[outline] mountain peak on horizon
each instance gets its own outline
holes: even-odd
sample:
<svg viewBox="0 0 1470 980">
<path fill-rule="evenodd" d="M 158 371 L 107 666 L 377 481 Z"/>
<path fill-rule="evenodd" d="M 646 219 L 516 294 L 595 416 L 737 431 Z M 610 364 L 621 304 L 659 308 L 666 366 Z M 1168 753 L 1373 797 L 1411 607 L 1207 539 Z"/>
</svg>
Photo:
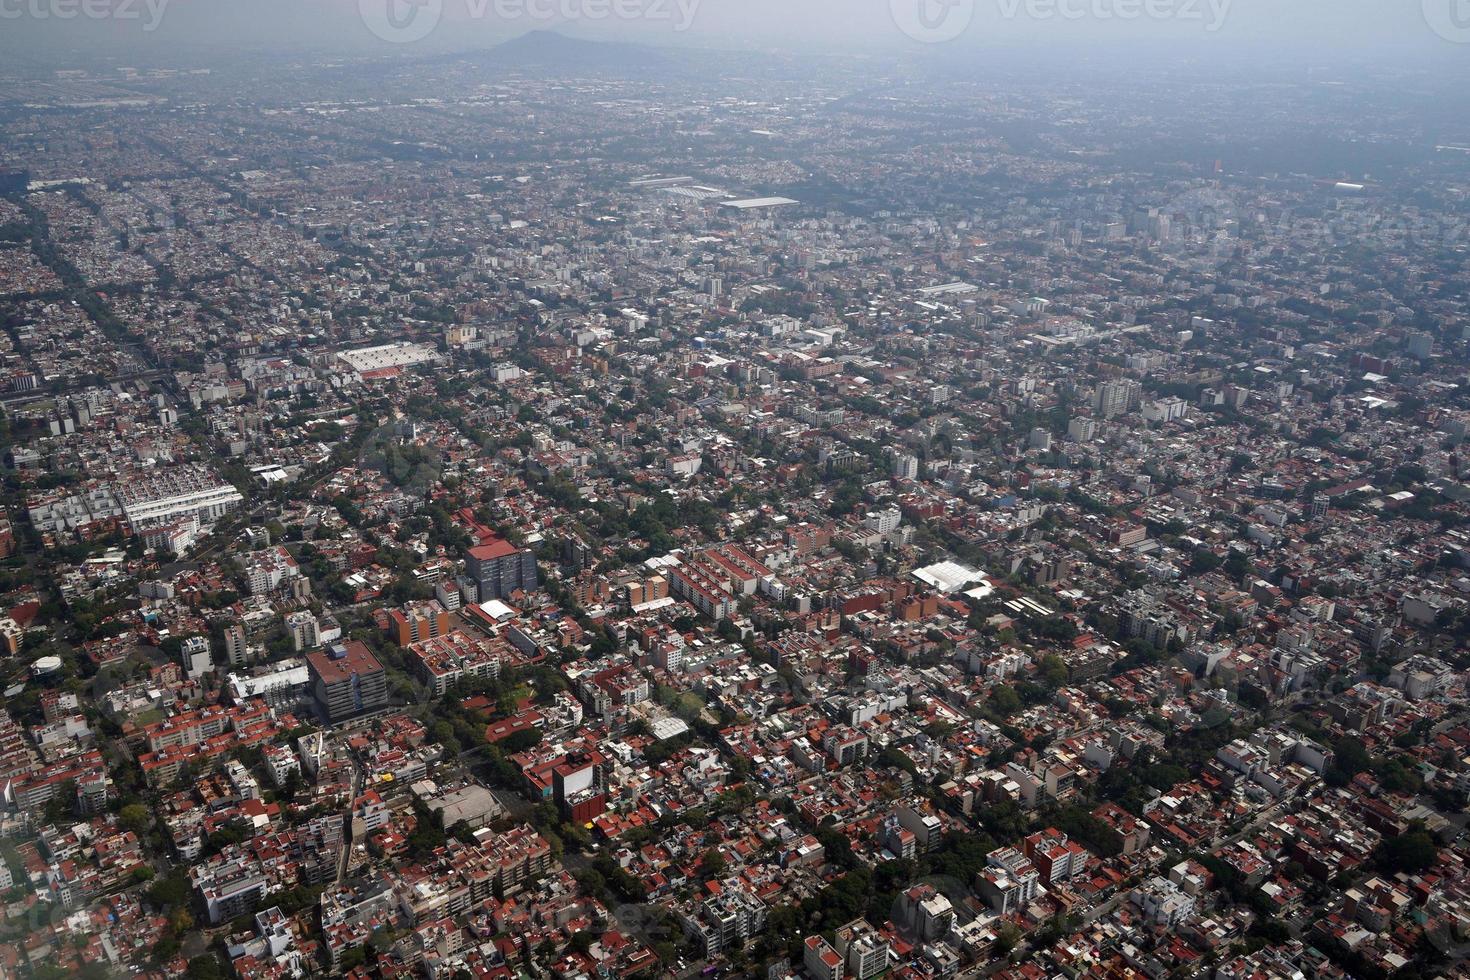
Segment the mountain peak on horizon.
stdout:
<svg viewBox="0 0 1470 980">
<path fill-rule="evenodd" d="M 538 28 L 517 36 L 483 52 L 483 57 L 499 65 L 574 70 L 593 68 L 599 70 L 640 71 L 665 65 L 668 57 L 654 48 L 624 39 L 596 39 L 581 37 L 556 28 Z"/>
</svg>

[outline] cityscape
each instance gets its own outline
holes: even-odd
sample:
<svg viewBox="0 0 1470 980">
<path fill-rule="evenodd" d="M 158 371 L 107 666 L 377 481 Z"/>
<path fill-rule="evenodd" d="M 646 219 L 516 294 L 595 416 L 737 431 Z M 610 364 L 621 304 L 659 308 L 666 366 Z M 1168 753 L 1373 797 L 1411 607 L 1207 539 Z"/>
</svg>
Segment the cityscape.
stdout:
<svg viewBox="0 0 1470 980">
<path fill-rule="evenodd" d="M 69 977 L 798 980 L 1429 980 L 1470 976 L 1470 52 L 1436 27 L 1451 60 L 1205 61 L 1184 47 L 1154 56 L 1019 49 L 955 58 L 946 23 L 898 18 L 900 53 L 646 42 L 559 26 L 447 51 L 397 43 L 413 21 L 364 21 L 391 49 L 16 55 L 0 71 L 0 980 Z M 667 5 L 671 25 L 700 15 L 688 2 Z"/>
</svg>

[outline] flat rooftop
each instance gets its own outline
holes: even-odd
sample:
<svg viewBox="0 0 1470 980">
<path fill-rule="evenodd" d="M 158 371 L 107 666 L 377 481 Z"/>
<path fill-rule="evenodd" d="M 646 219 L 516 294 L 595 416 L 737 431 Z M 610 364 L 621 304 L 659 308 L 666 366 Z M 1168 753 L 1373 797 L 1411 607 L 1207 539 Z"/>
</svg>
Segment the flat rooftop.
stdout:
<svg viewBox="0 0 1470 980">
<path fill-rule="evenodd" d="M 348 680 L 355 675 L 361 676 L 381 672 L 383 668 L 368 648 L 358 640 L 349 642 L 309 654 L 307 659 L 312 671 L 326 683 L 331 684 Z"/>
<path fill-rule="evenodd" d="M 751 210 L 795 205 L 801 203 L 793 199 L 782 197 L 760 197 L 762 198 L 741 199 L 722 202 L 722 206 L 743 210 Z"/>
</svg>

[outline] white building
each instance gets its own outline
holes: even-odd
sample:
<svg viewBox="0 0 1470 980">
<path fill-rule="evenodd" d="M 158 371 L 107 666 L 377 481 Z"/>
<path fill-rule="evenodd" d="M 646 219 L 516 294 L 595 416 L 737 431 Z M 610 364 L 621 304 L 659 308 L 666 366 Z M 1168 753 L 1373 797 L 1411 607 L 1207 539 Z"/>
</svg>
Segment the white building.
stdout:
<svg viewBox="0 0 1470 980">
<path fill-rule="evenodd" d="M 208 638 L 200 636 L 194 636 L 183 641 L 180 656 L 187 675 L 192 680 L 197 679 L 212 670 L 213 666 Z"/>
<path fill-rule="evenodd" d="M 238 703 L 257 696 L 273 706 L 292 706 L 307 689 L 310 680 L 308 668 L 302 660 L 280 662 L 271 672 L 252 677 L 246 677 L 233 673 L 227 676 L 226 684 L 232 700 Z"/>
<path fill-rule="evenodd" d="M 1010 846 L 992 852 L 987 858 L 988 867 L 977 875 L 975 886 L 977 891 L 987 902 L 996 915 L 1007 915 L 1035 899 L 1040 887 L 1040 877 L 1033 864 L 1019 851 Z"/>
<path fill-rule="evenodd" d="M 1387 679 L 1387 685 L 1403 691 L 1412 701 L 1444 692 L 1455 682 L 1457 676 L 1448 665 L 1438 659 L 1424 655 L 1414 655 L 1395 666 Z"/>
<path fill-rule="evenodd" d="M 252 553 L 244 557 L 243 562 L 249 590 L 252 595 L 266 595 L 281 587 L 286 581 L 300 575 L 300 570 L 295 560 L 284 547 L 278 546 Z"/>
<path fill-rule="evenodd" d="M 310 611 L 301 610 L 285 616 L 285 627 L 292 637 L 293 649 L 298 652 L 314 649 L 321 644 L 318 620 Z"/>
<path fill-rule="evenodd" d="M 201 524 L 209 524 L 238 508 L 245 499 L 234 486 L 221 480 L 204 466 L 183 466 L 161 471 L 145 479 L 138 479 L 114 488 L 121 511 L 133 534 L 160 525 L 174 523 L 192 516 Z"/>
<path fill-rule="evenodd" d="M 231 485 L 222 481 L 204 466 L 186 465 L 151 471 L 150 475 L 136 477 L 124 483 L 101 484 L 82 493 L 38 504 L 30 508 L 28 516 L 39 532 L 69 532 L 90 524 L 121 519 L 132 533 L 141 534 L 154 528 L 179 524 L 187 525 L 191 517 L 201 525 L 209 524 L 238 507 L 243 501 L 242 495 Z"/>
<path fill-rule="evenodd" d="M 883 510 L 870 511 L 864 518 L 864 524 L 879 534 L 887 534 L 896 530 L 902 523 L 903 518 L 901 510 L 896 506 L 892 506 Z"/>
<path fill-rule="evenodd" d="M 1195 901 L 1175 883 L 1160 876 L 1154 876 L 1133 891 L 1130 898 L 1146 918 L 1156 925 L 1174 927 L 1194 912 Z"/>
<path fill-rule="evenodd" d="M 422 345 L 404 341 L 390 344 L 341 352 L 336 356 L 342 364 L 360 376 L 380 371 L 387 371 L 440 361 L 441 356 L 437 351 Z"/>
<path fill-rule="evenodd" d="M 1189 404 L 1181 398 L 1173 397 L 1159 400 L 1152 400 L 1142 404 L 1142 414 L 1145 421 L 1156 423 L 1165 423 L 1184 418 L 1188 415 Z"/>
<path fill-rule="evenodd" d="M 1108 381 L 1099 385 L 1094 400 L 1094 407 L 1099 415 L 1104 418 L 1114 418 L 1122 415 L 1138 405 L 1141 399 L 1142 387 L 1140 383 L 1131 379 L 1118 381 Z"/>
<path fill-rule="evenodd" d="M 262 748 L 262 758 L 272 782 L 278 787 L 284 785 L 293 773 L 299 775 L 301 770 L 299 758 L 290 748 L 280 745 L 268 745 Z"/>
</svg>

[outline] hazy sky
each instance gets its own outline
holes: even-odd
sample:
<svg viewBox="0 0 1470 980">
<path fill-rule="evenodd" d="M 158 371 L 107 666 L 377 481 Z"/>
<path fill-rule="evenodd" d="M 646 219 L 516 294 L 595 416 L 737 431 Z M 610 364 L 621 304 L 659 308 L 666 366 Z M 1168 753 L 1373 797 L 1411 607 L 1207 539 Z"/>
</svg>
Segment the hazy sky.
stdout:
<svg viewBox="0 0 1470 980">
<path fill-rule="evenodd" d="M 1470 63 L 1470 0 L 0 0 L 0 47 L 16 48 L 41 44 L 83 48 L 108 47 L 121 56 L 139 46 L 159 57 L 193 44 L 360 49 L 378 46 L 407 53 L 434 48 L 486 45 L 541 27 L 592 37 L 632 37 L 652 43 L 741 46 L 934 50 L 945 53 L 998 44 L 1171 44 L 1225 52 L 1246 46 L 1296 47 L 1318 52 L 1344 51 L 1398 53 L 1411 50 Z"/>
</svg>

